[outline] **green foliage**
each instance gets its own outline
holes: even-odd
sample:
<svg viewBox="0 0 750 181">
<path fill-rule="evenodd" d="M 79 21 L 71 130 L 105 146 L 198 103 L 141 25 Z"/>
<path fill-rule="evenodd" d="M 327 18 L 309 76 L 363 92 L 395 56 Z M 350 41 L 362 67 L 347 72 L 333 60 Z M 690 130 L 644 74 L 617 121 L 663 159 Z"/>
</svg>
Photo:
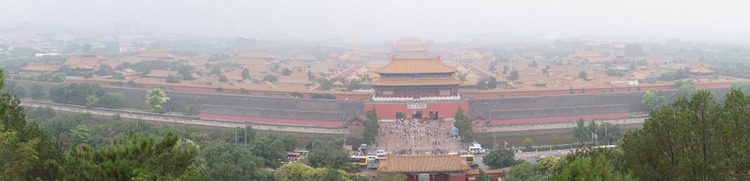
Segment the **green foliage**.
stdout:
<svg viewBox="0 0 750 181">
<path fill-rule="evenodd" d="M 241 73 L 241 75 L 244 81 L 245 80 L 250 79 L 251 77 L 249 73 L 249 69 L 245 68 L 244 67 Z"/>
<path fill-rule="evenodd" d="M 697 91 L 697 88 L 695 86 L 695 82 L 691 81 L 693 80 L 689 80 L 687 81 L 678 81 L 674 82 L 674 86 L 678 88 L 678 89 L 674 95 L 673 100 L 675 100 L 679 98 L 680 97 L 687 97 L 693 94 Z"/>
<path fill-rule="evenodd" d="M 519 75 L 517 69 L 516 71 L 515 69 L 511 71 L 509 76 L 508 79 L 512 81 L 518 80 L 519 79 Z"/>
<path fill-rule="evenodd" d="M 750 82 L 734 82 L 731 84 L 731 88 L 733 89 L 737 89 L 743 93 L 745 95 L 750 95 Z"/>
<path fill-rule="evenodd" d="M 263 79 L 264 81 L 273 82 L 278 81 L 278 77 L 277 77 L 274 75 L 270 74 L 266 74 Z"/>
<path fill-rule="evenodd" d="M 470 142 L 474 141 L 474 137 L 473 128 L 470 121 L 461 108 L 459 106 L 459 108 L 454 117 L 455 121 L 454 125 L 457 129 L 458 128 L 460 138 L 461 136 L 461 141 L 466 142 Z"/>
<path fill-rule="evenodd" d="M 290 164 L 286 164 L 280 167 L 279 168 L 275 173 L 276 179 L 282 181 L 297 181 L 306 180 L 305 174 L 313 170 L 313 168 L 304 164 L 300 163 L 294 163 Z"/>
<path fill-rule="evenodd" d="M 653 110 L 666 104 L 666 100 L 663 92 L 658 90 L 648 90 L 644 95 L 641 102 L 647 109 L 652 110 Z"/>
<path fill-rule="evenodd" d="M 289 76 L 291 74 L 291 70 L 288 68 L 283 68 L 282 71 L 281 75 L 284 76 Z"/>
<path fill-rule="evenodd" d="M 639 179 L 648 180 L 746 180 L 750 179 L 747 173 L 750 172 L 750 153 L 750 135 L 747 131 L 750 127 L 747 121 L 750 114 L 750 98 L 745 95 L 738 89 L 732 89 L 726 96 L 724 104 L 720 105 L 715 102 L 711 93 L 706 90 L 701 90 L 689 97 L 681 97 L 670 105 L 653 111 L 646 120 L 642 129 L 631 132 L 626 135 L 622 145 L 626 164 Z"/>
<path fill-rule="evenodd" d="M 257 175 L 256 168 L 258 168 L 262 162 L 260 158 L 255 157 L 247 148 L 241 147 L 235 144 L 231 144 L 224 142 L 209 142 L 201 147 L 200 156 L 205 162 L 206 180 L 255 180 Z"/>
<path fill-rule="evenodd" d="M 214 90 L 217 92 L 224 92 L 224 89 L 222 87 L 218 87 Z"/>
<path fill-rule="evenodd" d="M 534 145 L 534 143 L 532 139 L 528 138 L 527 138 L 523 140 L 522 143 L 522 144 L 525 148 L 526 149 L 532 149 Z"/>
<path fill-rule="evenodd" d="M 582 118 L 576 121 L 576 126 L 573 130 L 573 134 L 576 140 L 580 143 L 590 143 L 611 144 L 617 142 L 622 136 L 623 132 L 618 125 L 614 125 L 610 123 L 597 123 L 592 120 L 587 126 Z"/>
<path fill-rule="evenodd" d="M 37 84 L 33 84 L 30 90 L 31 97 L 34 99 L 44 99 L 45 97 L 44 89 L 39 85 Z"/>
<path fill-rule="evenodd" d="M 74 84 L 61 84 L 54 87 L 50 89 L 49 94 L 50 99 L 57 103 L 63 103 L 68 104 L 97 106 L 98 104 L 97 100 L 92 97 L 101 98 L 104 94 L 104 90 L 97 84 L 84 83 L 80 84 Z"/>
<path fill-rule="evenodd" d="M 578 78 L 584 80 L 588 80 L 588 73 L 585 71 L 580 71 L 578 74 Z"/>
<path fill-rule="evenodd" d="M 354 177 L 353 181 L 373 181 L 373 178 L 371 177 L 360 175 L 358 175 Z"/>
<path fill-rule="evenodd" d="M 537 67 L 538 65 L 536 61 L 534 60 L 533 60 L 527 65 L 530 67 Z"/>
<path fill-rule="evenodd" d="M 481 168 L 479 171 L 479 175 L 476 176 L 476 181 L 491 181 L 493 180 L 491 176 L 487 175 Z"/>
<path fill-rule="evenodd" d="M 292 151 L 296 145 L 296 139 L 288 135 L 284 135 L 274 134 L 263 134 L 256 136 L 252 142 L 250 150 L 254 154 L 263 159 L 262 165 L 274 168 L 279 166 L 282 160 L 285 160 L 287 155 L 287 151 Z"/>
<path fill-rule="evenodd" d="M 26 88 L 24 86 L 20 85 L 17 85 L 10 90 L 10 94 L 14 95 L 15 96 L 20 98 L 24 98 L 26 94 Z"/>
<path fill-rule="evenodd" d="M 121 93 L 117 92 L 106 92 L 102 97 L 100 100 L 100 105 L 107 108 L 116 108 L 120 107 L 124 99 Z"/>
<path fill-rule="evenodd" d="M 351 91 L 356 89 L 360 89 L 361 87 L 360 81 L 358 80 L 354 80 L 350 82 L 347 86 L 347 90 Z"/>
<path fill-rule="evenodd" d="M 544 166 L 540 164 L 533 164 L 524 162 L 514 166 L 507 174 L 506 181 L 519 181 L 544 180 L 548 180 L 549 176 L 546 174 Z"/>
<path fill-rule="evenodd" d="M 366 122 L 364 123 L 363 140 L 364 143 L 371 143 L 375 139 L 378 134 L 379 128 L 379 123 L 377 115 L 377 113 L 374 107 L 373 108 L 373 109 L 366 112 Z"/>
<path fill-rule="evenodd" d="M 484 79 L 481 79 L 477 86 L 477 89 L 480 90 L 490 90 L 495 89 L 498 87 L 498 83 L 496 80 L 496 78 L 491 76 Z"/>
<path fill-rule="evenodd" d="M 168 77 L 164 80 L 168 83 L 180 83 L 179 78 L 174 75 L 168 75 Z"/>
<path fill-rule="evenodd" d="M 162 106 L 162 104 L 170 100 L 170 99 L 163 90 L 162 90 L 158 88 L 156 88 L 148 90 L 147 94 L 145 98 L 146 99 L 145 104 L 149 107 L 150 111 L 157 113 L 165 113 L 166 109 Z"/>
<path fill-rule="evenodd" d="M 194 156 L 198 153 L 198 146 L 191 141 L 180 141 L 179 137 L 172 134 L 168 134 L 162 139 L 157 141 L 150 137 L 136 134 L 131 134 L 128 139 L 121 139 L 114 141 L 112 145 L 97 148 L 93 148 L 87 145 L 83 145 L 71 151 L 67 159 L 65 168 L 66 174 L 63 178 L 71 180 L 93 180 L 114 179 L 121 180 L 138 179 L 161 180 L 187 179 L 191 180 L 202 179 L 202 174 L 193 172 L 199 172 L 188 167 L 192 164 Z M 185 176 L 195 176 L 200 178 L 185 178 Z"/>
<path fill-rule="evenodd" d="M 317 144 L 312 150 L 309 154 L 308 159 L 310 166 L 317 168 L 326 168 L 339 169 L 344 170 L 348 172 L 358 172 L 359 170 L 356 166 L 350 163 L 351 156 L 344 150 L 342 146 L 342 142 L 338 142 L 334 141 L 329 144 Z"/>
<path fill-rule="evenodd" d="M 192 106 L 191 106 L 185 111 L 185 115 L 188 116 L 198 116 L 199 114 L 197 110 Z"/>
<path fill-rule="evenodd" d="M 61 72 L 51 72 L 47 71 L 40 74 L 28 75 L 21 75 L 18 79 L 31 81 L 50 82 L 55 82 L 59 83 L 64 81 L 65 77 L 66 74 Z"/>
<path fill-rule="evenodd" d="M 660 75 L 660 80 L 664 81 L 668 81 L 679 80 L 684 79 L 689 77 L 689 71 L 686 67 L 685 69 L 679 69 L 678 71 L 674 72 L 670 72 L 664 73 Z"/>
<path fill-rule="evenodd" d="M 403 181 L 407 179 L 406 175 L 402 174 L 403 173 L 391 172 L 387 172 L 383 173 L 380 173 L 378 177 L 380 181 Z"/>
<path fill-rule="evenodd" d="M 299 92 L 292 92 L 290 95 L 294 98 L 304 98 L 304 96 Z"/>
<path fill-rule="evenodd" d="M 518 163 L 520 161 L 515 160 L 514 155 L 515 155 L 513 151 L 508 149 L 498 149 L 492 151 L 483 157 L 483 163 L 493 169 L 500 168 L 509 167 L 514 165 Z"/>
<path fill-rule="evenodd" d="M 602 155 L 595 158 L 577 158 L 563 168 L 560 174 L 556 176 L 554 180 L 566 181 L 571 180 L 592 180 L 590 181 L 598 180 L 616 180 L 621 181 L 636 180 L 631 176 L 615 170 L 615 168 L 612 163 L 605 159 L 606 158 Z"/>
</svg>

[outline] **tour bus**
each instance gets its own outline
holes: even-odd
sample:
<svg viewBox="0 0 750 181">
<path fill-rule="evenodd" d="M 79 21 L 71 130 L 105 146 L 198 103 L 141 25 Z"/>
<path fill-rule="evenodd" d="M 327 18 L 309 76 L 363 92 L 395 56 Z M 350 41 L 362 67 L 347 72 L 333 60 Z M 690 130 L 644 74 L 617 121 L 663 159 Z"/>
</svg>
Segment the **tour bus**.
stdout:
<svg viewBox="0 0 750 181">
<path fill-rule="evenodd" d="M 368 165 L 368 157 L 366 156 L 351 156 L 351 163 L 357 165 L 361 167 L 367 167 Z"/>
<path fill-rule="evenodd" d="M 297 152 L 288 152 L 288 154 L 287 159 L 288 163 L 293 163 L 297 161 L 301 157 L 301 153 Z"/>
</svg>

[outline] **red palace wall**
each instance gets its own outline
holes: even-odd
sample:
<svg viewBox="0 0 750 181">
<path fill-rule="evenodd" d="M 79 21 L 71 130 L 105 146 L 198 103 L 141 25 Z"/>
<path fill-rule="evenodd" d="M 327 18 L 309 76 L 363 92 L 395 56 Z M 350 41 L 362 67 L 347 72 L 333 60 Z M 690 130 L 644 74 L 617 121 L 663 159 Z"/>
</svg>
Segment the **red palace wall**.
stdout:
<svg viewBox="0 0 750 181">
<path fill-rule="evenodd" d="M 409 116 L 413 110 L 421 110 L 423 114 L 423 117 L 427 117 L 429 111 L 438 111 L 439 116 L 446 118 L 453 118 L 460 106 L 466 115 L 468 110 L 469 110 L 467 101 L 461 101 L 457 102 L 440 102 L 426 103 L 427 105 L 426 109 L 407 109 L 407 103 L 366 103 L 364 107 L 365 107 L 365 111 L 371 110 L 375 108 L 378 114 L 378 118 L 381 119 L 391 120 L 396 119 L 396 112 L 405 112 Z"/>
</svg>

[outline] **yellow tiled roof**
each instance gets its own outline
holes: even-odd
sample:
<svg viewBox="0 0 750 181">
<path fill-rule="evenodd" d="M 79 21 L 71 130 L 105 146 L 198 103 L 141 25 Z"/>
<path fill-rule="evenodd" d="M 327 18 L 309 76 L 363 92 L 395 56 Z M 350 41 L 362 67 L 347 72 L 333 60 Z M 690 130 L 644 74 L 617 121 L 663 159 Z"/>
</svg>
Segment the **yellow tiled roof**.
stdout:
<svg viewBox="0 0 750 181">
<path fill-rule="evenodd" d="M 398 172 L 402 173 L 427 172 L 442 172 L 465 171 L 470 169 L 469 165 L 458 154 L 447 154 L 443 155 L 390 155 L 384 160 L 380 164 L 378 168 L 378 172 Z"/>
<path fill-rule="evenodd" d="M 406 74 L 419 73 L 453 73 L 457 71 L 456 69 L 445 64 L 437 56 L 432 58 L 424 58 L 402 59 L 396 58 L 392 59 L 390 63 L 385 66 L 380 68 L 376 70 L 377 73 L 384 74 L 395 74 L 402 73 Z"/>
</svg>

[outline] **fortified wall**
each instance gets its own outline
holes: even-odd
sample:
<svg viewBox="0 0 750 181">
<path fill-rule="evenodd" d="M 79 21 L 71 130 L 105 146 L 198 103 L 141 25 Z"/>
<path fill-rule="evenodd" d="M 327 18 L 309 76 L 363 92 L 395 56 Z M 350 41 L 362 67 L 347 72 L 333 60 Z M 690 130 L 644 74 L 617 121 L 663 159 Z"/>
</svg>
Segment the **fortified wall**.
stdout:
<svg viewBox="0 0 750 181">
<path fill-rule="evenodd" d="M 302 99 L 279 97 L 266 97 L 251 95 L 225 94 L 173 91 L 166 90 L 167 95 L 172 99 L 164 105 L 168 110 L 177 111 L 186 111 L 190 106 L 196 110 L 200 110 L 203 118 L 214 120 L 235 120 L 230 118 L 238 118 L 234 121 L 256 121 L 269 124 L 304 124 L 324 126 L 342 126 L 344 121 L 353 116 L 359 116 L 364 117 L 364 112 L 376 105 L 365 101 L 339 100 Z M 580 118 L 589 119 L 616 119 L 630 117 L 631 112 L 644 112 L 648 110 L 640 103 L 644 92 L 624 92 L 620 93 L 603 93 L 516 97 L 477 99 L 469 99 L 462 104 L 468 104 L 467 115 L 480 115 L 487 121 L 474 124 L 512 124 L 537 123 L 555 121 L 568 121 Z M 104 85 L 104 91 L 120 92 L 124 97 L 123 107 L 145 108 L 145 96 L 148 89 L 117 87 Z M 42 86 L 46 91 L 60 83 L 32 82 L 28 81 L 8 80 L 28 88 L 35 84 Z M 712 91 L 716 97 L 723 97 L 729 88 L 713 88 Z M 665 91 L 665 97 L 670 97 L 675 91 Z M 449 115 L 450 112 L 444 111 L 440 115 Z"/>
</svg>

